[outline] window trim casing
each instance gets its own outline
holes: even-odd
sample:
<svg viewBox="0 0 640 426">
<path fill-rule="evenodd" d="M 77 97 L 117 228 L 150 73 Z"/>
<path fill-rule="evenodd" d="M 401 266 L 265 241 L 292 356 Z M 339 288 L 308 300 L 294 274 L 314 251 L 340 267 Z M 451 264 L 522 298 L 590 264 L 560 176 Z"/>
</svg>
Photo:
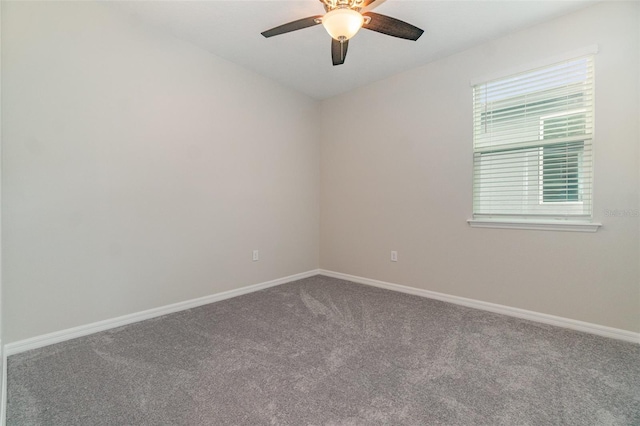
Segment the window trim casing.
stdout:
<svg viewBox="0 0 640 426">
<path fill-rule="evenodd" d="M 539 219 L 491 218 L 480 218 L 476 219 L 468 219 L 467 222 L 471 228 L 488 228 L 509 229 L 532 230 L 566 231 L 573 232 L 596 232 L 603 225 L 599 222 L 571 220 L 562 220 L 558 219 L 550 220 Z"/>
</svg>

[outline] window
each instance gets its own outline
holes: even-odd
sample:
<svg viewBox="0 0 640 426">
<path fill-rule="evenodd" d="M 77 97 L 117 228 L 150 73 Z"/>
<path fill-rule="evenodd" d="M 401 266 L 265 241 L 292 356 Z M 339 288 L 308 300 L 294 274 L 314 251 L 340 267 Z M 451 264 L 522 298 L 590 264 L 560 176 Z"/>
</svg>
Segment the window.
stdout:
<svg viewBox="0 0 640 426">
<path fill-rule="evenodd" d="M 474 113 L 473 142 L 474 150 L 473 219 L 512 219 L 523 221 L 555 220 L 559 219 L 590 220 L 592 212 L 592 156 L 594 100 L 593 91 L 593 55 L 588 55 L 511 76 L 478 84 L 473 87 Z"/>
</svg>

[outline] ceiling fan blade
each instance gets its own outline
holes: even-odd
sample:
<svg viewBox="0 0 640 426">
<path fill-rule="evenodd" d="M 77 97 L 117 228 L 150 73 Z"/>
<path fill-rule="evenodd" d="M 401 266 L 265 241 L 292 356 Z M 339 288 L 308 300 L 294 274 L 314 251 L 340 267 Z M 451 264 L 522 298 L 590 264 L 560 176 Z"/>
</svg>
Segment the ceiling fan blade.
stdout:
<svg viewBox="0 0 640 426">
<path fill-rule="evenodd" d="M 315 20 L 322 18 L 322 15 L 317 15 L 290 22 L 273 28 L 268 30 L 261 33 L 266 38 L 290 32 L 298 30 L 317 25 L 320 24 Z"/>
<path fill-rule="evenodd" d="M 372 10 L 376 8 L 385 2 L 387 0 L 364 0 L 360 7 L 362 7 L 361 8 L 360 12 L 363 13 Z"/>
<path fill-rule="evenodd" d="M 334 66 L 343 64 L 346 58 L 349 40 L 345 40 L 344 42 L 337 41 L 339 40 L 332 39 L 331 49 L 332 55 L 333 64 Z"/>
<path fill-rule="evenodd" d="M 415 41 L 425 32 L 421 29 L 405 22 L 388 16 L 366 11 L 363 16 L 368 16 L 372 19 L 368 24 L 364 24 L 363 28 L 391 36 Z"/>
</svg>

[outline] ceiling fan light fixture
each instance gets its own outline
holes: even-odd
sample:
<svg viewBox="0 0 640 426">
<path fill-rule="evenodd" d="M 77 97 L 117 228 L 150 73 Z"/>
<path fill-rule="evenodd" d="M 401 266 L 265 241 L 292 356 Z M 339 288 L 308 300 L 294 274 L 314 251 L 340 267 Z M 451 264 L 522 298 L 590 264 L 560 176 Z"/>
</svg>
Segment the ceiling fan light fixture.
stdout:
<svg viewBox="0 0 640 426">
<path fill-rule="evenodd" d="M 322 19 L 322 24 L 331 37 L 336 40 L 343 41 L 348 40 L 351 38 L 357 33 L 364 23 L 364 17 L 357 11 L 347 8 L 336 8 L 326 13 Z"/>
</svg>

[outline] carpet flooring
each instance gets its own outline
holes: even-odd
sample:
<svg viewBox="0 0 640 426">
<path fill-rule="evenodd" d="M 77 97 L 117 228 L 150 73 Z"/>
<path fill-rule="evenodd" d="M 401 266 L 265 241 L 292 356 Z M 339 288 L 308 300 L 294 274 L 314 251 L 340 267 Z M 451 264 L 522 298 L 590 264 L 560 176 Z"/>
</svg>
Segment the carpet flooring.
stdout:
<svg viewBox="0 0 640 426">
<path fill-rule="evenodd" d="M 8 357 L 7 425 L 465 425 L 640 425 L 640 346 L 395 292 L 369 287 L 319 275 L 262 291 Z"/>
</svg>

